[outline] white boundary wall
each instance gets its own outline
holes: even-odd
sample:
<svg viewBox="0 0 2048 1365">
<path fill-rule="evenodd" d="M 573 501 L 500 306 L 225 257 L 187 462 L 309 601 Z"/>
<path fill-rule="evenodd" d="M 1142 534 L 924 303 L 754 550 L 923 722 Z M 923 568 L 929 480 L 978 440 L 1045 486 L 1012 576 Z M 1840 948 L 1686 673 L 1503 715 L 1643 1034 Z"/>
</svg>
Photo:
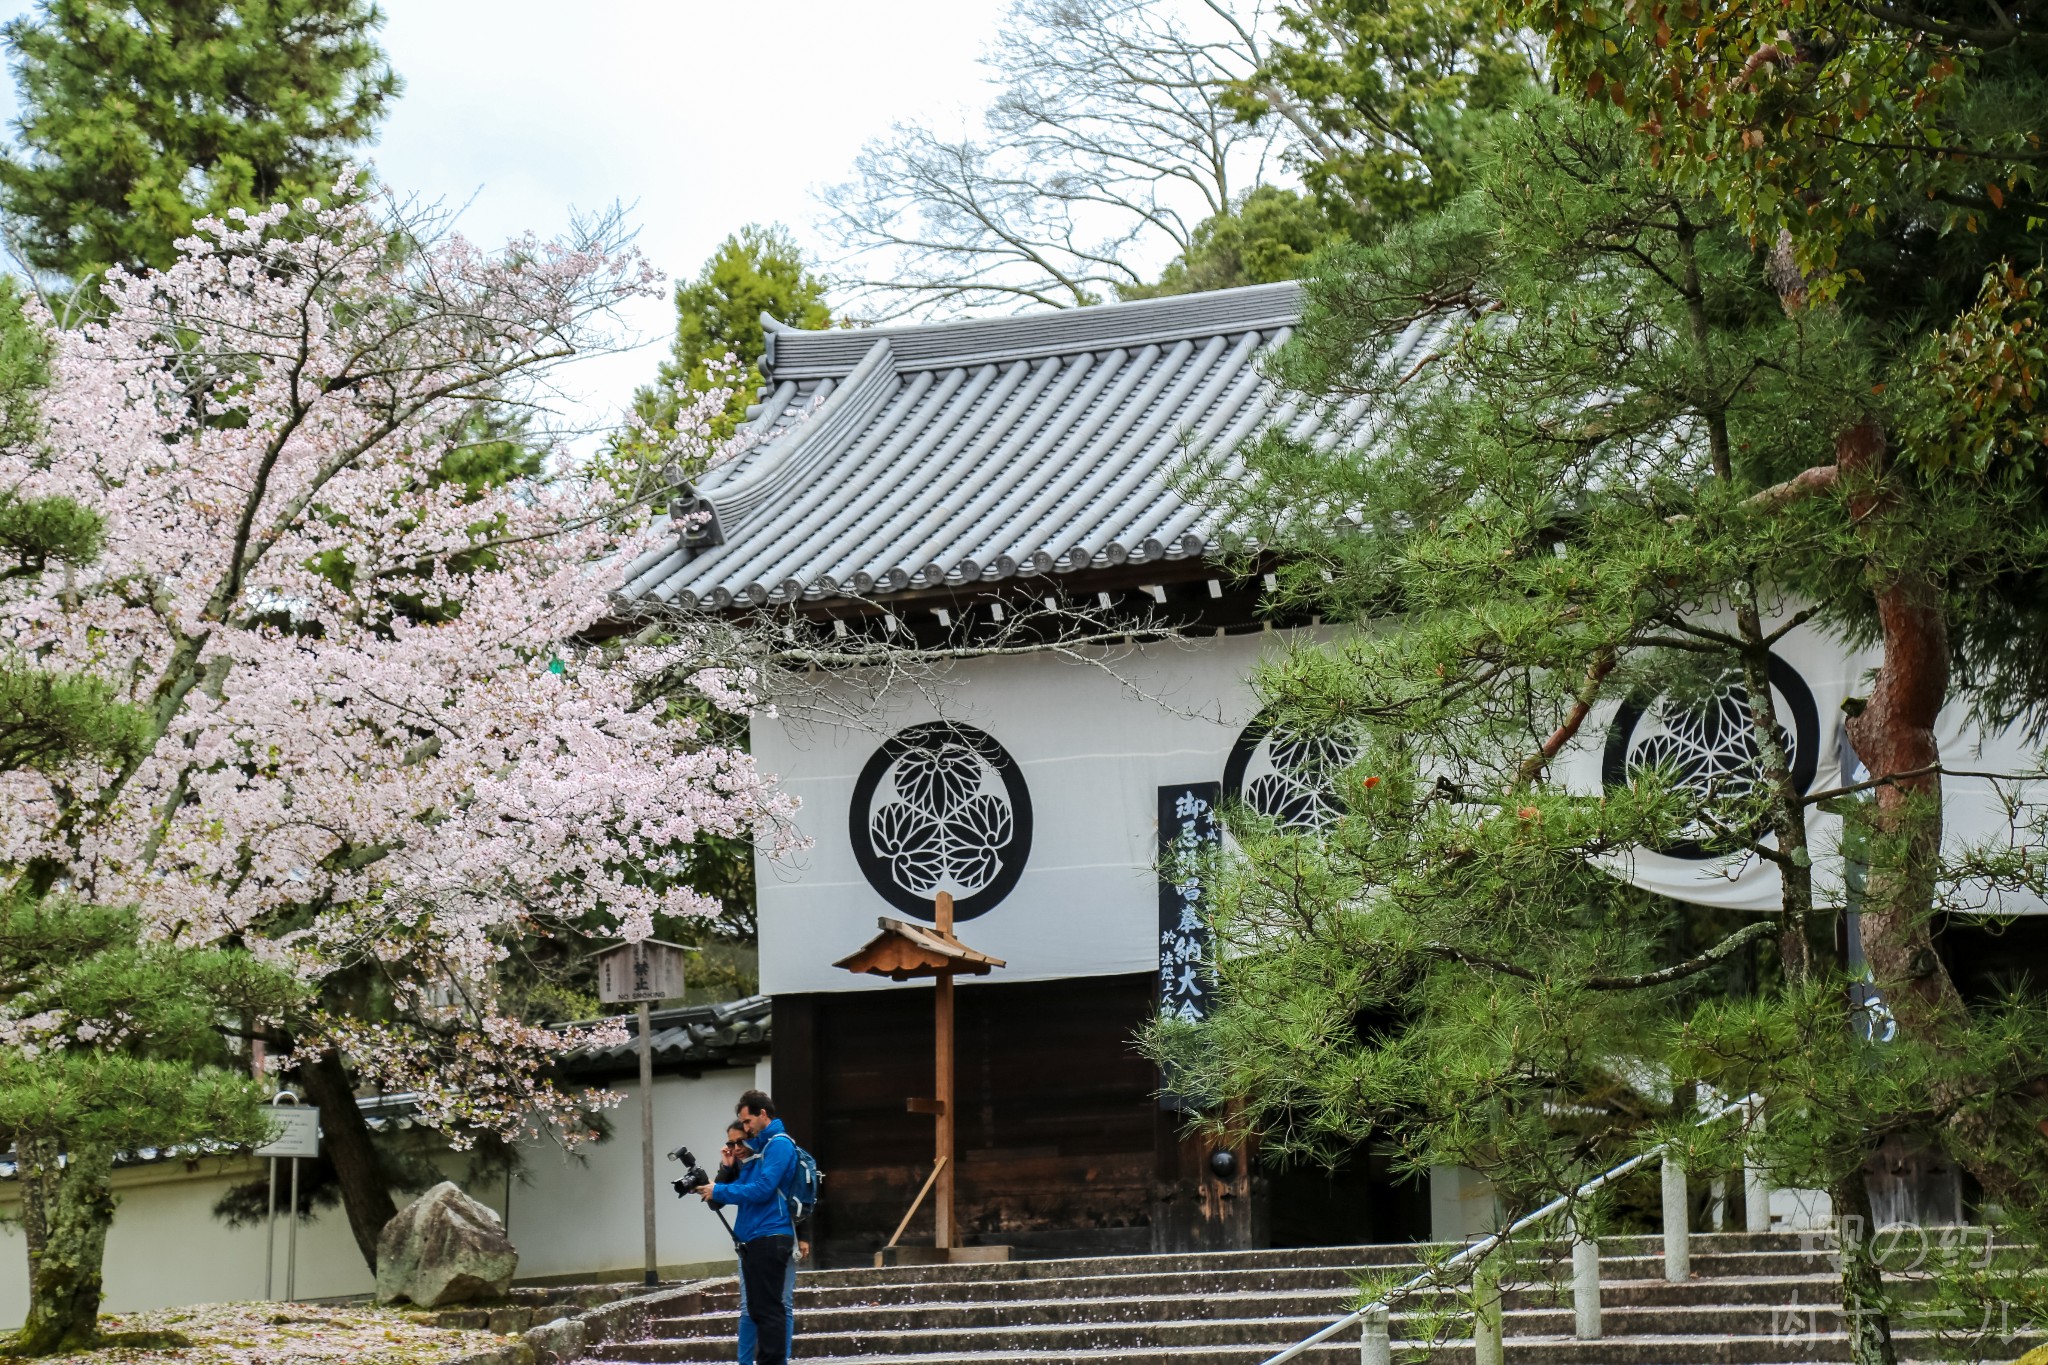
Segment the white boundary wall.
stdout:
<svg viewBox="0 0 2048 1365">
<path fill-rule="evenodd" d="M 216 1301 L 257 1300 L 263 1296 L 265 1231 L 261 1225 L 232 1230 L 211 1214 L 212 1205 L 230 1185 L 263 1177 L 263 1162 L 209 1158 L 192 1164 L 168 1162 L 117 1170 L 114 1185 L 120 1202 L 105 1264 L 106 1311 L 117 1312 Z M 637 1082 L 629 1077 L 617 1085 L 629 1098 L 611 1113 L 614 1136 L 568 1156 L 552 1143 L 527 1146 L 527 1184 L 512 1183 L 509 1232 L 521 1255 L 518 1279 L 637 1278 L 642 1264 Z M 738 1097 L 767 1070 L 764 1065 L 713 1069 L 696 1078 L 656 1077 L 656 1141 L 662 1152 L 686 1144 L 702 1159 L 713 1160 Z M 324 1211 L 298 1231 L 297 1290 L 301 1299 L 366 1294 L 373 1284 L 339 1207 Z M 661 1264 L 668 1268 L 725 1265 L 732 1260 L 731 1246 L 713 1214 L 698 1201 L 678 1199 L 667 1186 L 679 1170 L 657 1158 L 657 1234 Z M 0 1327 L 16 1326 L 26 1314 L 27 1272 L 19 1215 L 19 1185 L 9 1180 L 0 1190 Z M 504 1215 L 506 1187 L 495 1180 L 468 1193 Z M 287 1225 L 279 1217 L 274 1292 L 284 1293 Z M 441 1164 L 450 1178 L 460 1178 L 467 1158 L 452 1152 Z M 288 1188 L 288 1165 L 280 1162 L 280 1199 Z"/>
</svg>

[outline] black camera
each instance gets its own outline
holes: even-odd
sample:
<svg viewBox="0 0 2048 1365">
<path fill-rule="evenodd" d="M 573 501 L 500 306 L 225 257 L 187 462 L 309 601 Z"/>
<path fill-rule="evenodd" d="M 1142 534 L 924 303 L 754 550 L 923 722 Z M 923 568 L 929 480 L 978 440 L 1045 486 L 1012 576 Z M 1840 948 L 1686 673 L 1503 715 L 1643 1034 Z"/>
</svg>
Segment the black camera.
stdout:
<svg viewBox="0 0 2048 1365">
<path fill-rule="evenodd" d="M 686 1168 L 684 1175 L 672 1182 L 672 1188 L 679 1197 L 691 1195 L 701 1186 L 712 1183 L 710 1175 L 699 1165 L 696 1158 L 687 1147 L 680 1147 L 668 1154 L 668 1159 L 684 1164 Z"/>
</svg>

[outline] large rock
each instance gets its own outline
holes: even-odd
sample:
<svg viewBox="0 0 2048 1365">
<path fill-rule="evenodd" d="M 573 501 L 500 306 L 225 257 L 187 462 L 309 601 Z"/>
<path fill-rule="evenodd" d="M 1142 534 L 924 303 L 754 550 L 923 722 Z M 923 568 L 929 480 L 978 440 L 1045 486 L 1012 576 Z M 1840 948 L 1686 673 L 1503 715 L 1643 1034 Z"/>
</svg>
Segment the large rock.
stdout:
<svg viewBox="0 0 2048 1365">
<path fill-rule="evenodd" d="M 379 1233 L 375 1298 L 382 1304 L 405 1300 L 421 1307 L 433 1308 L 477 1298 L 503 1296 L 517 1267 L 518 1255 L 495 1212 L 467 1196 L 454 1182 L 441 1182 L 393 1217 Z"/>
</svg>

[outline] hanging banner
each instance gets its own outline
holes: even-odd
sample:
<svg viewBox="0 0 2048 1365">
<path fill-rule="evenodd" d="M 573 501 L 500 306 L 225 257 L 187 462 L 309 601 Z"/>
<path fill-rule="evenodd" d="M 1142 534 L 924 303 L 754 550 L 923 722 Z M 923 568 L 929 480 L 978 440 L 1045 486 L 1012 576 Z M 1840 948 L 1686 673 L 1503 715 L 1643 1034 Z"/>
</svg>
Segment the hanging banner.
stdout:
<svg viewBox="0 0 2048 1365">
<path fill-rule="evenodd" d="M 1204 914 L 1204 887 L 1194 862 L 1215 849 L 1222 836 L 1216 812 L 1222 789 L 1220 782 L 1196 782 L 1158 788 L 1159 876 L 1158 1009 L 1162 1015 L 1196 1023 L 1207 1016 L 1212 1000 L 1211 984 L 1203 974 L 1212 950 L 1212 935 Z M 1175 1093 L 1170 1072 L 1161 1071 L 1159 1101 L 1162 1109 L 1181 1110 L 1188 1105 Z"/>
<path fill-rule="evenodd" d="M 1212 992 L 1201 971 L 1210 954 L 1211 933 L 1203 917 L 1203 886 L 1190 861 L 1215 848 L 1221 836 L 1216 810 L 1221 792 L 1220 783 L 1204 782 L 1159 788 L 1159 1012 L 1194 1023 L 1206 1017 Z"/>
</svg>

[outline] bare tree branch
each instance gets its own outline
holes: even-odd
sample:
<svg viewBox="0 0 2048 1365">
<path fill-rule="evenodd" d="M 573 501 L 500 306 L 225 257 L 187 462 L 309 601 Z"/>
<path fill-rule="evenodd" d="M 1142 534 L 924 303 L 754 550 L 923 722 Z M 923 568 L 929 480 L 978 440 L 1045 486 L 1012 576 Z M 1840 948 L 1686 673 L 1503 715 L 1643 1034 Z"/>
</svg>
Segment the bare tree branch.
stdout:
<svg viewBox="0 0 2048 1365">
<path fill-rule="evenodd" d="M 1289 113 L 1249 125 L 1223 103 L 1228 86 L 1254 77 L 1264 58 L 1269 14 L 1264 0 L 1014 0 L 999 38 L 984 60 L 1001 86 L 978 135 L 952 137 L 924 125 L 902 124 L 863 149 L 853 180 L 824 191 L 824 229 L 841 244 L 840 280 L 875 319 L 954 313 L 973 308 L 1074 307 L 1110 298 L 1188 246 L 1193 227 L 1257 183 L 1275 156 L 1311 132 Z"/>
</svg>

